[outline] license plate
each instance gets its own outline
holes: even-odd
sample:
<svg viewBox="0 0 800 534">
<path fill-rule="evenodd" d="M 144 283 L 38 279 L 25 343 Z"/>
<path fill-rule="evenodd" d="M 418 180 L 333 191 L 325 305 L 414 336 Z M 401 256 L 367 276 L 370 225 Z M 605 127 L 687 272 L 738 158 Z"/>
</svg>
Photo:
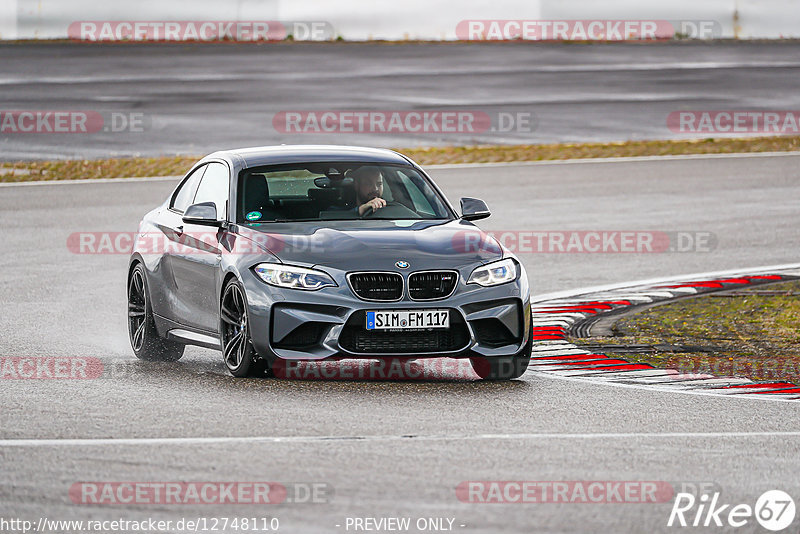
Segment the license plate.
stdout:
<svg viewBox="0 0 800 534">
<path fill-rule="evenodd" d="M 366 314 L 366 330 L 403 329 L 449 328 L 449 310 L 394 311 L 389 310 L 385 311 L 368 311 Z"/>
</svg>

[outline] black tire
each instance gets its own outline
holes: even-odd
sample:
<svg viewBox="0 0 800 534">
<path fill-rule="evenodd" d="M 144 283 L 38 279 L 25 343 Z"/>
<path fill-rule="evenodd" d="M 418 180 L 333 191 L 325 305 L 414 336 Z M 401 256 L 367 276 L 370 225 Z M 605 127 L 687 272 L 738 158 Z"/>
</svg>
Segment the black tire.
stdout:
<svg viewBox="0 0 800 534">
<path fill-rule="evenodd" d="M 528 367 L 530 361 L 532 346 L 532 337 L 529 336 L 528 342 L 522 350 L 513 356 L 499 357 L 478 357 L 470 359 L 473 369 L 479 377 L 485 380 L 509 380 L 518 378 L 524 374 Z"/>
<path fill-rule="evenodd" d="M 129 339 L 134 353 L 137 358 L 148 361 L 165 361 L 174 362 L 181 358 L 185 349 L 185 345 L 177 341 L 167 340 L 160 337 L 156 328 L 148 292 L 144 267 L 138 262 L 131 271 L 128 281 L 128 323 Z"/>
<path fill-rule="evenodd" d="M 272 376 L 272 370 L 268 360 L 260 357 L 253 346 L 250 331 L 244 289 L 236 279 L 232 279 L 225 285 L 220 303 L 220 344 L 226 366 L 231 374 L 236 377 L 263 377 Z"/>
</svg>

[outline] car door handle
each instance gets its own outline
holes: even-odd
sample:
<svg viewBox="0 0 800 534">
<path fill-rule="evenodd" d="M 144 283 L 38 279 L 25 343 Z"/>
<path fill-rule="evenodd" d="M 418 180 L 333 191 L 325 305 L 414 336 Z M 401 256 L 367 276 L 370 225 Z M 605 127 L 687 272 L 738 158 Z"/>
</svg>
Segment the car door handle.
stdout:
<svg viewBox="0 0 800 534">
<path fill-rule="evenodd" d="M 183 234 L 183 229 L 184 229 L 183 225 L 176 227 L 175 230 L 176 234 L 180 236 L 181 235 Z"/>
</svg>

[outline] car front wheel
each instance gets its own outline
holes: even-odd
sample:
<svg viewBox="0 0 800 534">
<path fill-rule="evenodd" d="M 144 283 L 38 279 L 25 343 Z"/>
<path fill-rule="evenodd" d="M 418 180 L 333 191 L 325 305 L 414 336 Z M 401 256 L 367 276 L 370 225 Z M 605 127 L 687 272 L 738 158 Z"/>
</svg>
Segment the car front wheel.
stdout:
<svg viewBox="0 0 800 534">
<path fill-rule="evenodd" d="M 271 369 L 266 359 L 259 357 L 252 344 L 244 291 L 237 279 L 231 279 L 225 287 L 221 301 L 220 310 L 220 320 L 221 346 L 225 363 L 231 374 L 236 377 L 259 376 L 271 376 Z"/>
</svg>

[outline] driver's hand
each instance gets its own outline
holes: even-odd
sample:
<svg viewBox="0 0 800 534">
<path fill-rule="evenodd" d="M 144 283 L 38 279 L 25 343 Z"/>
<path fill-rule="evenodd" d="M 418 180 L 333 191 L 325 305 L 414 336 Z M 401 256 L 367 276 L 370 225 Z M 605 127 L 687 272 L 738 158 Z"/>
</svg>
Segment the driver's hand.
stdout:
<svg viewBox="0 0 800 534">
<path fill-rule="evenodd" d="M 379 209 L 386 206 L 386 202 L 384 198 L 377 197 L 359 206 L 359 215 L 363 216 L 371 211 L 373 213 Z"/>
</svg>

